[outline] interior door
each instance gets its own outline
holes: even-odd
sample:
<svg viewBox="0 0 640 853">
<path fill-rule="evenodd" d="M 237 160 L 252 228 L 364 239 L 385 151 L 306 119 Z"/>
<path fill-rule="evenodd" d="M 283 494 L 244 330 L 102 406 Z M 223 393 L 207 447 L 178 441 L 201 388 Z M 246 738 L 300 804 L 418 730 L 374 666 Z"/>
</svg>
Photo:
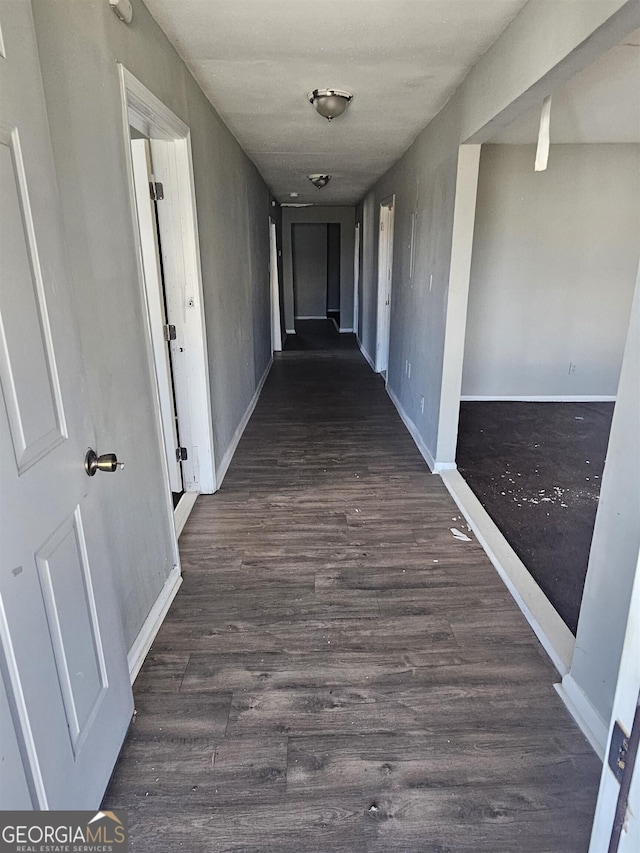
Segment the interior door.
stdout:
<svg viewBox="0 0 640 853">
<path fill-rule="evenodd" d="M 183 492 L 183 481 L 181 467 L 177 454 L 179 443 L 178 426 L 171 360 L 171 336 L 165 334 L 165 330 L 171 328 L 168 324 L 158 233 L 157 217 L 155 203 L 151 198 L 150 189 L 153 179 L 150 145 L 148 139 L 131 139 L 132 160 L 138 222 L 145 286 L 145 290 L 156 373 L 165 448 L 171 491 L 176 494 Z"/>
<path fill-rule="evenodd" d="M 271 309 L 272 351 L 277 352 L 282 350 L 282 337 L 280 313 L 280 294 L 278 270 L 277 235 L 275 222 L 270 218 L 269 223 L 270 247 L 270 259 L 269 263 L 270 279 Z"/>
<path fill-rule="evenodd" d="M 86 450 L 94 442 L 86 397 L 86 385 L 73 310 L 52 155 L 32 14 L 29 0 L 0 0 L 0 23 L 4 57 L 0 59 L 0 381 L 0 542 L 0 808 L 85 809 L 98 807 L 131 717 L 133 704 L 124 643 L 111 580 L 109 553 L 100 524 L 97 497 L 106 476 L 124 478 L 117 483 L 125 488 L 125 472 L 88 477 L 83 466 Z"/>
<path fill-rule="evenodd" d="M 389 203 L 381 204 L 380 213 L 378 263 L 378 312 L 376 358 L 376 370 L 381 373 L 386 373 L 388 366 L 388 362 L 390 339 L 391 301 L 393 247 L 393 205 Z"/>
</svg>

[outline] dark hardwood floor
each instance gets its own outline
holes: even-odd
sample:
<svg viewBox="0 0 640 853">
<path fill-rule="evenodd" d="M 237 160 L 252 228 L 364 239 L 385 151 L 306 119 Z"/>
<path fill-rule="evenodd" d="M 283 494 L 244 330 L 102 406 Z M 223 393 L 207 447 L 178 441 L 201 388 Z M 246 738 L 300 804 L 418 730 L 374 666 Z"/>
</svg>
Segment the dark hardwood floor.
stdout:
<svg viewBox="0 0 640 853">
<path fill-rule="evenodd" d="M 288 353 L 277 359 L 219 494 L 199 498 L 180 541 L 184 582 L 135 685 L 136 713 L 103 806 L 128 810 L 132 851 L 155 853 L 241 851 L 380 853 L 582 853 L 586 852 L 601 766 L 552 688 L 557 675 L 437 476 L 430 474 L 382 386 L 356 350 Z M 454 539 L 452 526 L 470 535 L 470 542 Z"/>
</svg>

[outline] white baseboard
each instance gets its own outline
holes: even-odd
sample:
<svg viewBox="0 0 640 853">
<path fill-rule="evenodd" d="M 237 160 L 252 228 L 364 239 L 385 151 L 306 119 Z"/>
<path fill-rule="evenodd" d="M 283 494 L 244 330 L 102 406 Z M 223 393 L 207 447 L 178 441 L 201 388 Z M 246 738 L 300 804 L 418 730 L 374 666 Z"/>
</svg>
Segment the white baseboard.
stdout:
<svg viewBox="0 0 640 853">
<path fill-rule="evenodd" d="M 286 334 L 289 335 L 295 335 L 296 333 L 295 329 L 285 329 Z"/>
<path fill-rule="evenodd" d="M 295 316 L 294 320 L 327 320 L 327 315 L 306 315 L 304 316 Z"/>
<path fill-rule="evenodd" d="M 246 426 L 254 410 L 265 382 L 273 363 L 273 356 L 272 356 L 259 382 L 255 392 L 241 420 L 236 429 L 229 445 L 216 471 L 216 489 L 220 488 Z"/>
<path fill-rule="evenodd" d="M 352 327 L 348 328 L 346 328 L 340 327 L 339 330 L 340 333 L 353 333 L 353 331 L 354 331 Z"/>
<path fill-rule="evenodd" d="M 540 402 L 616 402 L 616 396 L 602 395 L 529 395 L 500 396 L 490 395 L 483 396 L 473 395 L 462 395 L 460 398 L 461 402 L 486 401 L 486 402 L 499 401 Z"/>
<path fill-rule="evenodd" d="M 435 461 L 431 453 L 425 444 L 418 431 L 416 426 L 406 413 L 398 399 L 387 384 L 386 389 L 388 394 L 414 441 L 418 449 L 425 460 L 430 470 L 433 472 L 435 467 Z"/>
<path fill-rule="evenodd" d="M 601 760 L 605 760 L 608 738 L 608 728 L 585 694 L 577 684 L 570 673 L 563 677 L 561 684 L 553 685 L 569 711 Z"/>
<path fill-rule="evenodd" d="M 443 470 L 441 478 L 485 551 L 560 675 L 565 676 L 570 669 L 575 643 L 573 635 L 479 501 L 458 470 Z"/>
<path fill-rule="evenodd" d="M 335 319 L 336 318 L 331 317 L 330 319 L 334 326 L 336 330 L 336 331 L 340 332 L 340 328 L 338 324 Z"/>
<path fill-rule="evenodd" d="M 182 582 L 182 578 L 178 566 L 175 566 L 166 580 L 162 589 L 150 611 L 127 656 L 129 670 L 131 682 L 133 684 L 174 598 Z"/>
<path fill-rule="evenodd" d="M 373 360 L 363 345 L 361 341 L 356 334 L 356 341 L 361 352 L 363 356 L 373 371 L 376 372 L 375 365 Z"/>
<path fill-rule="evenodd" d="M 185 492 L 180 499 L 174 510 L 174 523 L 177 539 L 179 537 L 194 506 L 200 492 Z"/>
<path fill-rule="evenodd" d="M 435 461 L 434 464 L 433 473 L 440 473 L 444 471 L 457 470 L 457 464 L 454 462 L 443 462 Z"/>
</svg>

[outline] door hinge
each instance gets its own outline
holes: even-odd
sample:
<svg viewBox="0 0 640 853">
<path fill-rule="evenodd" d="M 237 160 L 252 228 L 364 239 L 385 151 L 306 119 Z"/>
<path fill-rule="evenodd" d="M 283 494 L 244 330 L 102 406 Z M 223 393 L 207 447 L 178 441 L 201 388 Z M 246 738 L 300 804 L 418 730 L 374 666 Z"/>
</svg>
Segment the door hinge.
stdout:
<svg viewBox="0 0 640 853">
<path fill-rule="evenodd" d="M 164 335 L 165 341 L 170 342 L 168 341 L 176 340 L 176 329 L 175 325 L 168 324 L 163 327 L 164 331 Z"/>
<path fill-rule="evenodd" d="M 157 201 L 164 199 L 164 190 L 162 182 L 149 182 L 150 196 L 152 200 Z"/>
<path fill-rule="evenodd" d="M 181 447 L 176 448 L 176 458 L 179 462 L 188 460 L 188 452 L 186 447 Z"/>
</svg>

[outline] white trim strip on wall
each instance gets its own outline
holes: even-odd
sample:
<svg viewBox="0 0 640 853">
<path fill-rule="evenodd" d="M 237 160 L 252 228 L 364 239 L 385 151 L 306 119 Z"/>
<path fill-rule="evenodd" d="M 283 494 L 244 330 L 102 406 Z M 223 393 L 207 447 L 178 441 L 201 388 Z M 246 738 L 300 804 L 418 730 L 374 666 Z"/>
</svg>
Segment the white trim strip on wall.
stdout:
<svg viewBox="0 0 640 853">
<path fill-rule="evenodd" d="M 184 492 L 174 510 L 174 521 L 176 536 L 180 537 L 186 523 L 199 495 L 197 492 Z"/>
<path fill-rule="evenodd" d="M 587 697 L 570 674 L 563 675 L 562 683 L 553 685 L 565 705 L 600 759 L 604 761 L 608 736 L 607 725 L 601 718 Z"/>
<path fill-rule="evenodd" d="M 616 396 L 602 395 L 535 395 L 527 396 L 523 395 L 503 396 L 497 396 L 489 395 L 485 396 L 471 395 L 463 395 L 459 398 L 461 402 L 485 401 L 489 402 L 494 401 L 544 402 L 616 402 Z"/>
<path fill-rule="evenodd" d="M 236 430 L 216 472 L 216 481 L 218 490 L 222 483 L 244 431 L 254 410 L 273 363 L 273 356 L 272 356 L 259 382 L 255 392 Z"/>
<path fill-rule="evenodd" d="M 174 599 L 182 582 L 179 566 L 174 566 L 138 634 L 129 652 L 127 657 L 131 683 L 133 684 L 142 666 L 151 646 Z"/>
<path fill-rule="evenodd" d="M 356 341 L 361 353 L 373 371 L 376 372 L 375 368 L 375 364 L 373 359 L 365 348 L 357 334 L 356 335 Z"/>
<path fill-rule="evenodd" d="M 435 461 L 431 453 L 425 444 L 420 435 L 416 426 L 405 411 L 400 402 L 387 383 L 386 391 L 398 412 L 402 420 L 413 439 L 418 449 L 425 460 L 431 472 L 435 470 Z"/>
<path fill-rule="evenodd" d="M 575 638 L 479 501 L 457 469 L 441 471 L 441 478 L 491 561 L 561 676 L 567 675 L 570 669 L 575 643 Z"/>
</svg>

